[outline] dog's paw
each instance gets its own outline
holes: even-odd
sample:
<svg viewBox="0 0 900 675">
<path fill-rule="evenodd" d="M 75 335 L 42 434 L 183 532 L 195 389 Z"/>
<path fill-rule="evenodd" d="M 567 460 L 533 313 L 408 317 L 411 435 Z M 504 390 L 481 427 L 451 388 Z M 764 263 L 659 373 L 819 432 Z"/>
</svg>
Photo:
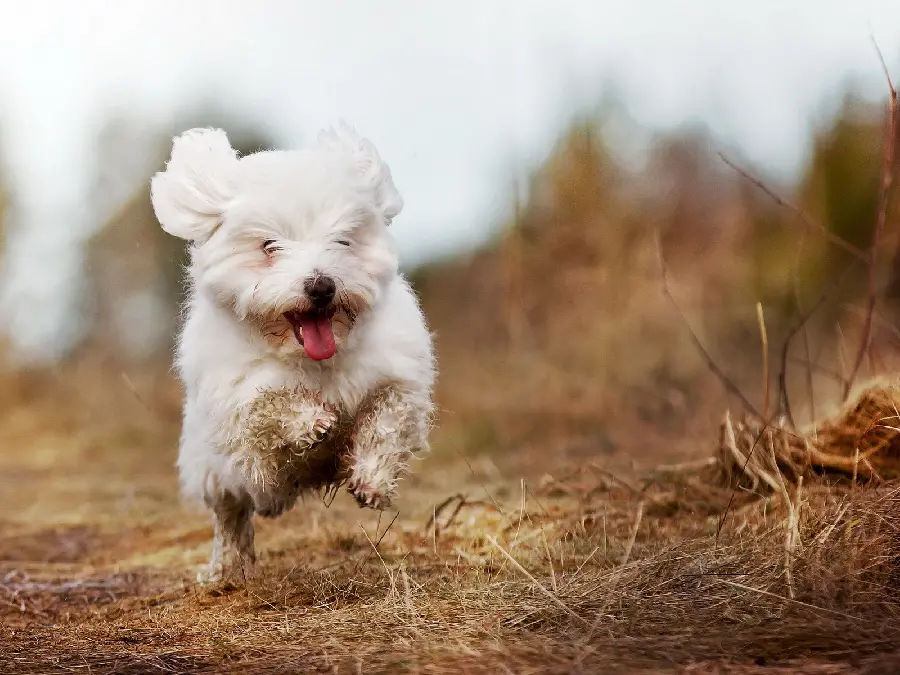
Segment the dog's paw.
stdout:
<svg viewBox="0 0 900 675">
<path fill-rule="evenodd" d="M 254 562 L 244 559 L 235 559 L 225 562 L 211 562 L 201 568 L 196 575 L 196 580 L 199 585 L 207 586 L 225 583 L 241 583 L 252 579 L 256 573 L 256 566 Z"/>
<path fill-rule="evenodd" d="M 360 507 L 366 507 L 378 510 L 383 510 L 390 507 L 391 503 L 391 499 L 386 490 L 380 489 L 372 484 L 359 478 L 353 478 L 348 485 L 348 491 L 354 498 Z"/>
<path fill-rule="evenodd" d="M 287 440 L 300 449 L 306 449 L 323 441 L 337 424 L 339 417 L 334 407 L 328 404 L 311 407 L 304 406 L 294 410 L 290 416 L 284 420 L 284 426 L 287 431 Z"/>
<path fill-rule="evenodd" d="M 321 408 L 314 417 L 313 428 L 313 434 L 317 442 L 323 440 L 328 433 L 338 423 L 338 415 L 334 407 L 326 403 Z"/>
<path fill-rule="evenodd" d="M 224 569 L 220 566 L 214 566 L 206 565 L 197 572 L 196 581 L 199 585 L 211 585 L 221 582 L 225 578 Z"/>
</svg>

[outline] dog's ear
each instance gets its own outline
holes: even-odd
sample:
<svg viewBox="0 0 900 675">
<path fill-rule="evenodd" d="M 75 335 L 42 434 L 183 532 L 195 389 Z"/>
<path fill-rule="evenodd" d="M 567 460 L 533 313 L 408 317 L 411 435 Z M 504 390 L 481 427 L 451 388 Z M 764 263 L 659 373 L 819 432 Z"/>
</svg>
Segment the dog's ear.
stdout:
<svg viewBox="0 0 900 675">
<path fill-rule="evenodd" d="M 151 180 L 151 200 L 157 218 L 165 232 L 189 241 L 200 242 L 207 240 L 221 223 L 225 205 L 231 196 L 233 173 L 238 161 L 236 152 L 231 146 L 224 131 L 217 129 L 196 128 L 187 131 L 174 139 L 171 156 L 164 171 L 156 173 Z"/>
<path fill-rule="evenodd" d="M 373 144 L 368 139 L 361 137 L 348 123 L 342 122 L 337 127 L 321 131 L 318 138 L 319 147 L 336 149 L 350 154 L 365 185 L 373 191 L 376 203 L 388 225 L 403 209 L 403 201 L 393 181 L 389 167 L 381 158 Z"/>
</svg>

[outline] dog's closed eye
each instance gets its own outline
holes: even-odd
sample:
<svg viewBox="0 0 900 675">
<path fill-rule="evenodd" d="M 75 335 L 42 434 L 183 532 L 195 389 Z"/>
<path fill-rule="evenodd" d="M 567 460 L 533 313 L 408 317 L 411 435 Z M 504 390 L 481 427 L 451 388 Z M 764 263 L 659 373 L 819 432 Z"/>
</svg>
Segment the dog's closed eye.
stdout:
<svg viewBox="0 0 900 675">
<path fill-rule="evenodd" d="M 276 240 L 265 240 L 262 244 L 261 249 L 267 254 L 271 254 L 282 249 Z"/>
<path fill-rule="evenodd" d="M 351 242 L 348 240 L 338 240 L 336 243 L 341 246 L 347 247 L 351 246 Z"/>
</svg>

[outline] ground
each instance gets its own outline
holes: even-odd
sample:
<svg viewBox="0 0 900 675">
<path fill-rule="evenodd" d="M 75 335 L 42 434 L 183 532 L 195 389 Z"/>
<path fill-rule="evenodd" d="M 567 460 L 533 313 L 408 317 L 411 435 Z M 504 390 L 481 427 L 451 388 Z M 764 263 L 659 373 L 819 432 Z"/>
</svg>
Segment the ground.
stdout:
<svg viewBox="0 0 900 675">
<path fill-rule="evenodd" d="M 718 485 L 712 469 L 715 438 L 682 455 L 696 464 L 653 472 L 653 457 L 609 447 L 554 452 L 553 448 L 495 455 L 443 449 L 415 464 L 395 511 L 360 510 L 343 491 L 332 500 L 314 494 L 283 519 L 258 522 L 259 577 L 244 584 L 200 586 L 193 579 L 210 552 L 211 528 L 206 515 L 180 503 L 176 482 L 177 390 L 161 376 L 161 396 L 124 376 L 111 398 L 76 395 L 77 384 L 52 386 L 25 378 L 6 388 L 5 422 L 0 429 L 0 484 L 5 512 L 0 523 L 0 673 L 424 672 L 887 673 L 900 670 L 900 605 L 896 602 L 899 500 L 891 480 L 848 490 L 813 482 L 789 499 Z M 127 415 L 109 415 L 109 406 L 131 398 Z M 786 558 L 785 534 L 794 527 L 799 541 Z M 797 505 L 794 522 L 784 509 Z"/>
</svg>

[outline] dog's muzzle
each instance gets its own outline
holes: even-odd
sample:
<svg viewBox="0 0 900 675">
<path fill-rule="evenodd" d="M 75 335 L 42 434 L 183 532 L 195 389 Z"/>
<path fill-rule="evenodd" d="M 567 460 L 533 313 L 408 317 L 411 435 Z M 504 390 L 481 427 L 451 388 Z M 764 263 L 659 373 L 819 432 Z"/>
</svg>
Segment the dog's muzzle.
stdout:
<svg viewBox="0 0 900 675">
<path fill-rule="evenodd" d="M 332 323 L 336 310 L 334 302 L 338 286 L 330 276 L 317 275 L 304 282 L 304 290 L 312 307 L 302 311 L 297 310 L 288 312 L 284 315 L 291 325 L 297 340 L 303 347 L 307 355 L 314 360 L 319 361 L 330 359 L 336 353 L 336 346 Z"/>
</svg>

